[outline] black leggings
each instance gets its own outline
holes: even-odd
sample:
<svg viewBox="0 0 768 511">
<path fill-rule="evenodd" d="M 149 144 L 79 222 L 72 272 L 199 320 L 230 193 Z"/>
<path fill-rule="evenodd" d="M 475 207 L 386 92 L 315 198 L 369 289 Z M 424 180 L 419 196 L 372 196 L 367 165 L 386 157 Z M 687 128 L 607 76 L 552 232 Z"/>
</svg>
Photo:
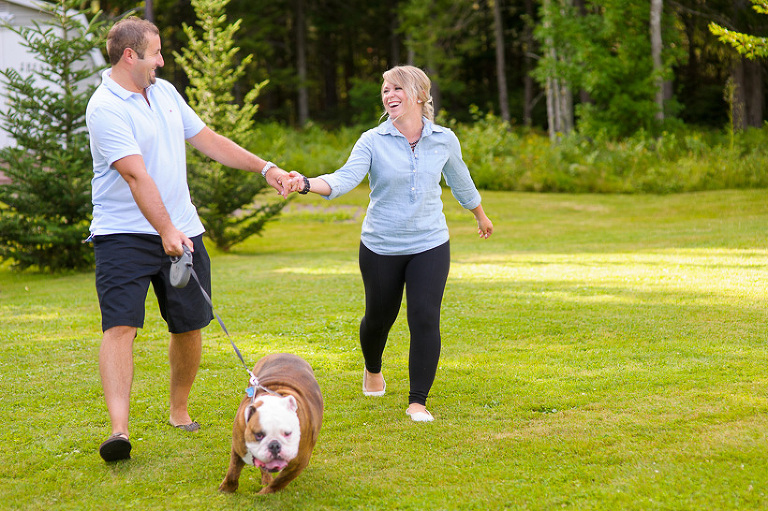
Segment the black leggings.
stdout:
<svg viewBox="0 0 768 511">
<path fill-rule="evenodd" d="M 449 242 L 419 254 L 407 255 L 378 255 L 360 243 L 359 263 L 365 289 L 366 304 L 365 313 L 360 326 L 360 342 L 367 370 L 373 374 L 381 371 L 383 353 L 389 332 L 399 313 L 404 287 L 406 291 L 407 317 L 410 334 L 409 370 L 410 384 L 409 403 L 425 404 L 436 374 L 441 347 L 440 326 L 440 308 L 450 266 L 450 252 Z"/>
</svg>

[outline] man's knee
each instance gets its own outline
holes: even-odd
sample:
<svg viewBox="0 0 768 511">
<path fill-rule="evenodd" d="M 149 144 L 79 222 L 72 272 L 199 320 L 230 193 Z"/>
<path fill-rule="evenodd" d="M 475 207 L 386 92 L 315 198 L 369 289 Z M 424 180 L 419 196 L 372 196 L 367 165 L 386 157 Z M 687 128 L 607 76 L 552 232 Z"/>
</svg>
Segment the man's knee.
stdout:
<svg viewBox="0 0 768 511">
<path fill-rule="evenodd" d="M 131 342 L 136 338 L 138 329 L 137 327 L 125 326 L 116 326 L 108 329 L 103 332 L 103 342 Z"/>
</svg>

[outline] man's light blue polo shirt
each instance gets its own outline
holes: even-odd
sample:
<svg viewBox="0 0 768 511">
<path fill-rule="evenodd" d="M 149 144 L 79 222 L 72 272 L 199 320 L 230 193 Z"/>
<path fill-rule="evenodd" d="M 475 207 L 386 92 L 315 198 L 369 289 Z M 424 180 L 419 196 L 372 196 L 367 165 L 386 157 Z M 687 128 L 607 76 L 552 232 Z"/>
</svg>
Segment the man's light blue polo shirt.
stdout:
<svg viewBox="0 0 768 511">
<path fill-rule="evenodd" d="M 448 241 L 449 234 L 443 210 L 441 182 L 441 174 L 457 200 L 465 209 L 473 209 L 481 204 L 481 197 L 462 158 L 459 141 L 450 129 L 436 125 L 425 118 L 421 138 L 413 152 L 408 141 L 389 120 L 363 134 L 356 143 L 346 164 L 334 173 L 320 176 L 332 189 L 329 200 L 353 190 L 368 174 L 371 188 L 369 204 L 362 228 L 361 241 L 367 248 L 380 255 L 416 254 L 436 247 Z"/>
<path fill-rule="evenodd" d="M 89 101 L 86 112 L 86 119 L 94 165 L 92 184 L 93 219 L 90 229 L 92 234 L 137 233 L 158 234 L 138 208 L 127 183 L 112 166 L 115 161 L 130 155 L 141 155 L 149 174 L 156 183 L 163 202 L 175 227 L 190 237 L 204 233 L 204 228 L 191 201 L 187 180 L 185 140 L 199 133 L 206 126 L 169 82 L 159 79 L 147 89 L 149 105 L 141 94 L 128 91 L 112 80 L 109 69 L 102 74 L 102 82 Z"/>
</svg>

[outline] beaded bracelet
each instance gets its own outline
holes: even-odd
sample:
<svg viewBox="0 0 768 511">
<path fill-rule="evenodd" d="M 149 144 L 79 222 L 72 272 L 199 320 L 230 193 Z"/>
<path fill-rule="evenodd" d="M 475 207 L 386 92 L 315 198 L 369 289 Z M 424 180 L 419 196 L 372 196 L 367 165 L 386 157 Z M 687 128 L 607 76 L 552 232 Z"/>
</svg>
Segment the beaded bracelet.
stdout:
<svg viewBox="0 0 768 511">
<path fill-rule="evenodd" d="M 309 179 L 305 176 L 303 176 L 304 184 L 304 188 L 301 190 L 297 192 L 300 194 L 307 194 L 310 190 L 310 184 Z"/>
</svg>

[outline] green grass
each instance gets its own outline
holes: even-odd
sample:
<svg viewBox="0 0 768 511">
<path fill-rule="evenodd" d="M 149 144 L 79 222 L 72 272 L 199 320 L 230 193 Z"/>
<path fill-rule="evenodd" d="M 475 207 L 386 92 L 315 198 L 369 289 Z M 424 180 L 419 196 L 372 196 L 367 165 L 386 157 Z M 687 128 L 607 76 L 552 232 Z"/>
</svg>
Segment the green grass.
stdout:
<svg viewBox="0 0 768 511">
<path fill-rule="evenodd" d="M 136 341 L 131 431 L 134 459 L 107 467 L 96 451 L 109 429 L 98 376 L 99 315 L 91 273 L 50 277 L 0 270 L 0 495 L 0 507 L 8 509 L 270 510 L 393 509 L 475 510 L 500 509 L 765 509 L 768 505 L 768 353 L 765 229 L 768 213 L 765 191 L 729 191 L 660 196 L 546 195 L 484 192 L 484 206 L 497 228 L 491 240 L 478 240 L 473 220 L 445 192 L 446 212 L 452 231 L 452 266 L 443 308 L 443 353 L 429 405 L 437 420 L 431 424 L 412 424 L 407 417 L 407 326 L 403 317 L 395 324 L 384 360 L 389 393 L 383 398 L 364 398 L 360 391 L 362 360 L 356 336 L 364 298 L 356 260 L 366 190 L 358 190 L 331 203 L 316 197 L 298 198 L 266 232 L 227 254 L 213 252 L 214 303 L 250 365 L 266 353 L 285 351 L 301 355 L 313 365 L 325 397 L 324 425 L 310 465 L 301 476 L 278 495 L 260 497 L 256 470 L 244 469 L 239 493 L 221 496 L 216 490 L 227 468 L 232 419 L 248 379 L 217 324 L 206 328 L 203 363 L 192 394 L 192 415 L 204 425 L 199 435 L 182 434 L 167 425 L 167 335 L 150 296 L 146 324 Z"/>
</svg>

